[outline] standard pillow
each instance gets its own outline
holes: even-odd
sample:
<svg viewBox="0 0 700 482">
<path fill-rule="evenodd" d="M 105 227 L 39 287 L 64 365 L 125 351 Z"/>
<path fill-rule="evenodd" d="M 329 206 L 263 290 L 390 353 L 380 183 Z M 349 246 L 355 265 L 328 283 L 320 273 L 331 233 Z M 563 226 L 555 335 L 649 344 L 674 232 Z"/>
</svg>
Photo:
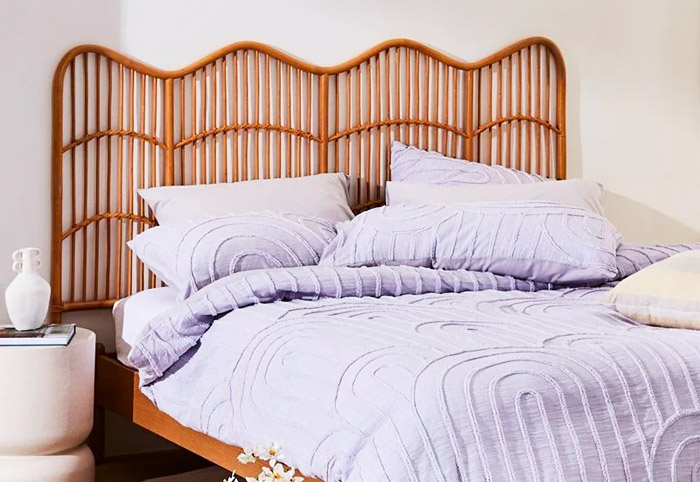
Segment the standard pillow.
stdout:
<svg viewBox="0 0 700 482">
<path fill-rule="evenodd" d="M 260 211 L 289 212 L 321 218 L 333 222 L 347 221 L 353 217 L 347 198 L 348 180 L 344 173 L 331 173 L 294 178 L 258 180 L 229 183 L 183 186 L 166 186 L 138 190 L 139 194 L 153 211 L 159 224 L 164 225 L 211 216 Z"/>
<path fill-rule="evenodd" d="M 537 183 L 549 180 L 541 176 L 499 166 L 490 166 L 476 162 L 448 157 L 436 152 L 423 150 L 394 141 L 391 150 L 391 179 L 395 181 L 410 182 L 429 184 L 514 184 Z"/>
<path fill-rule="evenodd" d="M 452 205 L 397 205 L 374 209 L 358 215 L 354 220 L 338 226 L 338 235 L 323 253 L 321 264 L 343 266 L 402 265 L 432 267 L 440 269 L 464 269 L 487 272 L 540 282 L 562 284 L 599 283 L 613 279 L 617 275 L 616 250 L 620 242 L 619 234 L 608 220 L 580 208 L 537 202 L 518 203 L 483 203 Z"/>
<path fill-rule="evenodd" d="M 406 182 L 388 181 L 386 188 L 386 205 L 403 204 L 426 204 L 430 203 L 451 204 L 456 204 L 480 202 L 505 202 L 536 201 L 549 202 L 583 208 L 599 215 L 603 215 L 602 200 L 602 186 L 594 181 L 580 179 L 524 184 L 506 184 L 498 185 L 494 184 L 465 186 L 461 185 L 435 185 Z"/>
<path fill-rule="evenodd" d="M 336 233 L 332 223 L 323 219 L 287 213 L 259 212 L 206 218 L 197 222 L 188 222 L 151 228 L 135 237 L 127 244 L 147 266 L 170 286 L 176 287 L 182 300 L 203 287 L 227 275 L 241 271 L 317 265 L 321 255 Z"/>
<path fill-rule="evenodd" d="M 602 300 L 607 303 L 624 316 L 643 324 L 677 328 L 700 329 L 700 249 L 680 253 L 643 269 L 623 280 L 614 288 L 603 295 Z"/>
</svg>

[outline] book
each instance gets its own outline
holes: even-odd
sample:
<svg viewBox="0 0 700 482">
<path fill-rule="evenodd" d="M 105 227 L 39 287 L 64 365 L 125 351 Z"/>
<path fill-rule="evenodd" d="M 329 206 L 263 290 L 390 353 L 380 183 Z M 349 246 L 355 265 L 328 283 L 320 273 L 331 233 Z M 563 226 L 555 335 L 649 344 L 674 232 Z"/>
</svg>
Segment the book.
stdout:
<svg viewBox="0 0 700 482">
<path fill-rule="evenodd" d="M 10 326 L 4 326 L 0 327 L 0 346 L 65 346 L 69 344 L 75 333 L 75 324 L 52 324 L 33 330 L 19 331 Z"/>
</svg>

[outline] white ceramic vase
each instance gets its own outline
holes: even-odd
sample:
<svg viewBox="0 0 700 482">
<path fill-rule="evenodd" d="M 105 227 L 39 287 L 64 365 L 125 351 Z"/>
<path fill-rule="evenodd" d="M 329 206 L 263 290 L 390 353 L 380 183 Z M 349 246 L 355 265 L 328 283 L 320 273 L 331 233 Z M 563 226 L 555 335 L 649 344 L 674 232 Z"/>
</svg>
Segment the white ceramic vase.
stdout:
<svg viewBox="0 0 700 482">
<path fill-rule="evenodd" d="M 44 322 L 47 314 L 50 298 L 51 289 L 49 283 L 38 274 L 37 269 L 41 265 L 39 248 L 24 248 L 14 252 L 12 256 L 13 261 L 12 270 L 18 274 L 5 291 L 5 299 L 9 318 L 15 328 L 22 331 L 39 328 Z"/>
</svg>

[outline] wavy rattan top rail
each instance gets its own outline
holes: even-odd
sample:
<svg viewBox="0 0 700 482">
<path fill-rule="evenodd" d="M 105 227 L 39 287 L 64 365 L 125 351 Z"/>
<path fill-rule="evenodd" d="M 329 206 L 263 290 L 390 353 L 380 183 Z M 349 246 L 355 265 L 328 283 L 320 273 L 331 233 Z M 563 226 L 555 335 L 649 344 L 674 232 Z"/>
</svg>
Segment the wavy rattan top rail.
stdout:
<svg viewBox="0 0 700 482">
<path fill-rule="evenodd" d="M 548 39 L 530 37 L 477 62 L 462 62 L 412 40 L 389 40 L 334 68 L 311 65 L 267 45 L 245 41 L 225 47 L 179 71 L 162 71 L 100 46 L 79 46 L 68 52 L 57 67 L 53 88 L 53 140 L 52 317 L 58 322 L 63 311 L 109 307 L 118 299 L 159 283 L 124 245 L 133 236 L 155 222 L 135 190 L 150 186 L 229 182 L 340 171 L 350 174 L 352 203 L 359 209 L 382 203 L 388 171 L 389 147 L 393 140 L 484 163 L 503 165 L 562 179 L 566 173 L 564 61 L 558 48 Z"/>
</svg>

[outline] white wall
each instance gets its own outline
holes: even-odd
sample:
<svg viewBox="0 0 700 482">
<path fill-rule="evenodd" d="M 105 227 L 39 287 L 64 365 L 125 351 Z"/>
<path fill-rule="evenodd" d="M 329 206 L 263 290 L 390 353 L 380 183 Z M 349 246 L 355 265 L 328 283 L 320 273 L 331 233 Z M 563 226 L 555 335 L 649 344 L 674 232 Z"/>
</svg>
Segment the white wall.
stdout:
<svg viewBox="0 0 700 482">
<path fill-rule="evenodd" d="M 53 71 L 65 51 L 79 43 L 97 42 L 118 48 L 120 37 L 120 1 L 67 0 L 62 2 L 46 0 L 0 0 L 0 57 L 2 64 L 0 78 L 0 295 L 13 276 L 10 267 L 10 255 L 16 248 L 31 245 L 42 249 L 44 265 L 41 272 L 48 278 L 50 259 L 50 208 L 51 87 Z M 0 296 L 0 320 L 5 317 L 4 296 Z"/>
<path fill-rule="evenodd" d="M 700 3 L 696 0 L 477 0 L 432 1 L 428 0 L 280 1 L 235 2 L 228 0 L 191 1 L 183 0 L 124 0 L 121 49 L 126 53 L 164 68 L 179 68 L 230 42 L 245 39 L 264 41 L 314 63 L 336 64 L 388 38 L 405 37 L 416 39 L 467 60 L 476 60 L 516 40 L 533 35 L 549 36 L 561 47 L 568 67 L 569 177 L 587 177 L 603 183 L 608 191 L 605 202 L 608 214 L 629 240 L 643 242 L 700 239 Z"/>
</svg>

